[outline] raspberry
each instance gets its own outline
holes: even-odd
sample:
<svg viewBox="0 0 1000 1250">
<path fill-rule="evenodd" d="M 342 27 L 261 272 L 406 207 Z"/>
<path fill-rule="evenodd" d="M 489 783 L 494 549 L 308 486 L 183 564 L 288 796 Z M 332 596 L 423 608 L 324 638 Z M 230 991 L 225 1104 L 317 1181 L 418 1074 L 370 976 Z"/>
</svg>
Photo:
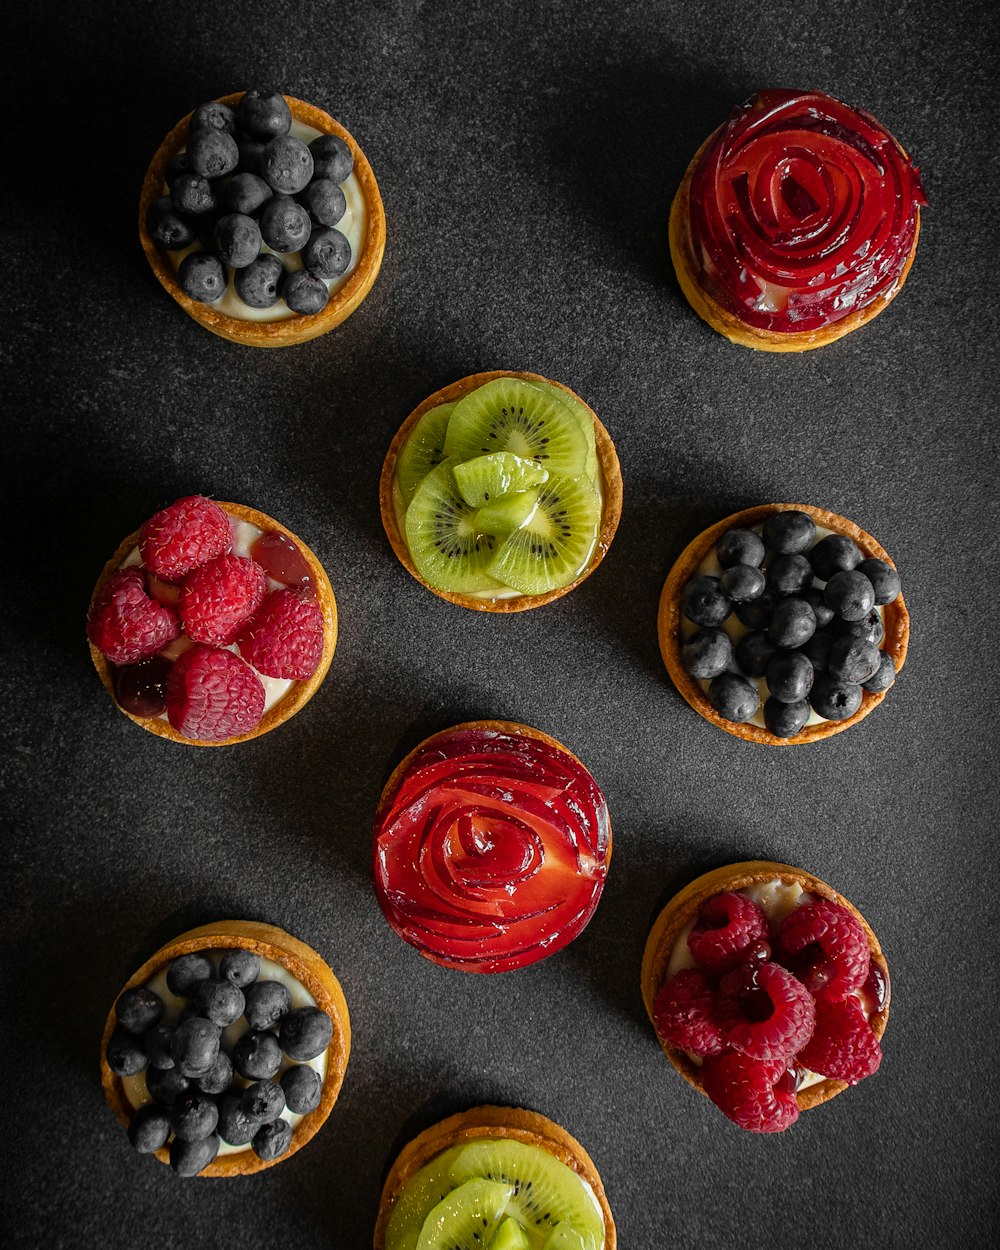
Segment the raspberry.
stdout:
<svg viewBox="0 0 1000 1250">
<path fill-rule="evenodd" d="M 854 996 L 837 1001 L 821 997 L 816 1004 L 816 1026 L 812 1039 L 799 1053 L 800 1064 L 821 1075 L 842 1080 L 852 1085 L 873 1074 L 879 1067 L 882 1056 L 881 1047 L 873 1032 L 860 1003 Z"/>
<path fill-rule="evenodd" d="M 689 950 L 700 965 L 715 973 L 728 971 L 742 961 L 746 950 L 757 942 L 769 940 L 769 931 L 766 916 L 760 907 L 750 899 L 735 893 L 723 893 L 712 898 L 702 904 L 695 924 L 688 937 Z"/>
<path fill-rule="evenodd" d="M 248 664 L 233 652 L 197 645 L 184 653 L 175 663 L 168 679 L 166 698 L 168 719 L 173 728 L 187 738 L 205 741 L 219 741 L 254 730 L 263 715 L 265 696 L 262 684 Z"/>
<path fill-rule="evenodd" d="M 182 498 L 156 514 L 144 524 L 140 532 L 140 553 L 145 567 L 158 577 L 167 581 L 180 582 L 190 571 L 212 559 L 230 551 L 232 546 L 232 532 L 227 514 L 213 501 L 200 496 Z"/>
<path fill-rule="evenodd" d="M 728 1118 L 742 1128 L 753 1132 L 766 1133 L 783 1131 L 794 1123 L 799 1113 L 795 1094 L 789 1087 L 792 1082 L 785 1081 L 786 1065 L 784 1061 L 760 1061 L 731 1050 L 723 1055 L 706 1058 L 701 1070 L 702 1080 L 706 1093 Z"/>
<path fill-rule="evenodd" d="M 654 1003 L 654 1025 L 659 1038 L 690 1054 L 705 1056 L 720 1054 L 726 1047 L 715 1006 L 715 997 L 710 980 L 701 969 L 685 969 L 678 973 L 660 988 Z"/>
<path fill-rule="evenodd" d="M 791 969 L 814 995 L 820 994 L 831 999 L 843 998 L 864 984 L 869 972 L 870 954 L 867 938 L 860 924 L 848 910 L 839 904 L 824 900 L 799 906 L 786 917 L 779 928 L 778 941 L 783 963 Z"/>
<path fill-rule="evenodd" d="M 815 1024 L 815 1004 L 807 989 L 786 969 L 775 963 L 752 962 L 728 974 L 719 986 L 718 1009 L 725 1040 L 732 1047 L 754 1059 L 787 1061 L 796 1055 L 812 1035 Z"/>
<path fill-rule="evenodd" d="M 134 566 L 114 573 L 99 594 L 89 615 L 87 629 L 89 640 L 115 665 L 131 665 L 158 652 L 180 634 L 180 626 L 174 611 L 158 603 L 147 595 L 142 571 Z"/>
<path fill-rule="evenodd" d="M 227 646 L 234 641 L 241 628 L 261 605 L 267 590 L 266 576 L 261 568 L 251 560 L 233 555 L 222 555 L 195 569 L 186 579 L 181 591 L 180 614 L 187 634 L 194 641 L 213 646 Z"/>
<path fill-rule="evenodd" d="M 238 636 L 237 640 L 242 656 L 261 673 L 274 678 L 306 680 L 314 673 L 322 657 L 324 638 L 324 620 L 322 610 L 315 600 L 289 589 L 279 589 L 268 595 L 260 609 Z"/>
</svg>

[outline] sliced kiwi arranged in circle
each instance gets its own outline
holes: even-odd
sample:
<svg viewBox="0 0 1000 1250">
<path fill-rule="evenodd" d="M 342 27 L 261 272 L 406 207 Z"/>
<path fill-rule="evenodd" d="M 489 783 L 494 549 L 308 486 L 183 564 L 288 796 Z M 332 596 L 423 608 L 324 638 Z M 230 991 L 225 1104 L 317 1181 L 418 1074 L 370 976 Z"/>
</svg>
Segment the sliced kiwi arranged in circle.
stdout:
<svg viewBox="0 0 1000 1250">
<path fill-rule="evenodd" d="M 459 1185 L 428 1214 L 418 1237 L 415 1250 L 481 1250 L 488 1245 L 501 1222 L 514 1190 L 513 1185 L 475 1176 Z"/>
<path fill-rule="evenodd" d="M 532 1242 L 516 1219 L 512 1217 L 506 1217 L 499 1227 L 493 1239 L 488 1246 L 488 1250 L 533 1250 Z"/>
<path fill-rule="evenodd" d="M 395 479 L 403 498 L 404 506 L 408 506 L 422 480 L 445 458 L 444 444 L 449 418 L 456 404 L 446 403 L 429 410 L 420 417 L 398 454 L 395 472 Z"/>
<path fill-rule="evenodd" d="M 524 594 L 540 594 L 571 584 L 588 565 L 598 537 L 601 515 L 601 502 L 592 482 L 585 475 L 568 478 L 552 478 L 539 488 L 535 509 L 529 519 L 506 539 L 486 567 L 487 575 Z"/>
<path fill-rule="evenodd" d="M 447 592 L 470 594 L 504 588 L 486 571 L 500 545 L 499 538 L 476 529 L 475 521 L 477 510 L 464 501 L 456 485 L 453 471 L 455 460 L 447 459 L 433 469 L 418 486 L 407 509 L 405 519 L 405 538 L 412 560 L 422 578 L 431 585 Z"/>
<path fill-rule="evenodd" d="M 466 395 L 455 405 L 448 423 L 444 447 L 446 455 L 463 462 L 482 455 L 506 451 L 526 459 L 537 461 L 552 475 L 572 477 L 585 473 L 589 446 L 580 423 L 563 402 L 550 392 L 516 378 L 499 378 L 487 383 Z"/>
<path fill-rule="evenodd" d="M 595 424 L 592 413 L 577 396 L 549 382 L 537 382 L 537 386 L 551 394 L 561 402 L 574 414 L 580 425 L 588 444 L 587 460 L 584 472 L 592 480 L 596 480 L 597 464 Z"/>
<path fill-rule="evenodd" d="M 450 1177 L 449 1170 L 459 1148 L 455 1147 L 443 1152 L 418 1171 L 408 1180 L 394 1205 L 387 1225 L 385 1241 L 386 1250 L 415 1250 L 423 1226 L 428 1214 L 456 1188 Z"/>
<path fill-rule="evenodd" d="M 475 526 L 484 533 L 506 537 L 526 523 L 534 513 L 537 504 L 538 494 L 537 488 L 502 496 L 480 508 L 476 515 Z"/>
<path fill-rule="evenodd" d="M 455 466 L 455 477 L 459 490 L 466 502 L 475 507 L 480 507 L 502 496 L 542 484 L 548 479 L 548 471 L 537 462 L 516 455 L 510 452 L 498 452 L 492 454 L 477 456 Z"/>
</svg>

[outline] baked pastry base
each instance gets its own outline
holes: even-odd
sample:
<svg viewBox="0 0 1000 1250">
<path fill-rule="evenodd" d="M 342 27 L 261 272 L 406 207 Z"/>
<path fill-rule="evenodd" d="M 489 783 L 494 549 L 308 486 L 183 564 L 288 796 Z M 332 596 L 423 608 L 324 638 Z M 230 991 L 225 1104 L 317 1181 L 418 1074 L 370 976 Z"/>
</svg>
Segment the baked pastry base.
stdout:
<svg viewBox="0 0 1000 1250">
<path fill-rule="evenodd" d="M 794 737 L 780 738 L 761 726 L 731 722 L 715 711 L 698 681 L 684 670 L 681 659 L 681 626 L 680 595 L 684 585 L 725 532 L 736 527 L 753 527 L 777 512 L 793 509 L 808 513 L 818 525 L 853 539 L 865 556 L 880 558 L 896 568 L 887 553 L 873 537 L 842 516 L 810 505 L 781 503 L 761 505 L 736 513 L 708 528 L 692 541 L 677 559 L 664 584 L 659 603 L 657 628 L 662 658 L 675 685 L 687 702 L 706 720 L 733 735 L 747 740 L 774 746 L 791 746 L 812 743 L 842 732 L 866 717 L 885 697 L 888 691 L 873 693 L 864 690 L 861 706 L 853 716 L 840 721 L 826 721 L 806 727 Z M 882 649 L 892 656 L 897 674 L 902 669 L 908 650 L 910 618 L 901 593 L 894 602 L 883 607 L 885 635 Z"/>
<path fill-rule="evenodd" d="M 395 553 L 408 572 L 425 587 L 444 600 L 472 610 L 499 613 L 521 612 L 542 606 L 568 593 L 582 583 L 598 566 L 609 548 L 618 526 L 621 514 L 623 486 L 619 461 L 610 435 L 595 413 L 569 387 L 533 373 L 510 371 L 490 371 L 468 376 L 441 389 L 422 401 L 403 423 L 391 443 L 384 462 L 380 482 L 380 507 L 384 528 Z M 505 377 L 515 378 L 528 382 L 547 382 L 570 394 L 587 408 L 594 420 L 596 452 L 602 475 L 602 513 L 601 526 L 591 561 L 578 578 L 566 586 L 537 595 L 520 595 L 510 598 L 491 600 L 441 590 L 424 581 L 413 563 L 405 537 L 398 526 L 394 501 L 394 479 L 398 456 L 416 423 L 427 411 L 444 403 L 457 401 L 470 392 L 493 380 Z"/>
<path fill-rule="evenodd" d="M 891 996 L 888 966 L 876 936 L 861 913 L 846 899 L 817 877 L 803 870 L 772 861 L 748 861 L 718 868 L 698 878 L 678 893 L 664 908 L 654 923 L 645 946 L 641 974 L 642 995 L 649 1018 L 653 1023 L 655 998 L 664 981 L 675 944 L 685 926 L 693 919 L 703 902 L 721 892 L 733 892 L 776 879 L 788 884 L 799 884 L 809 892 L 846 908 L 861 925 L 867 937 L 872 960 L 882 971 L 886 979 L 887 996 L 883 1009 L 869 1020 L 877 1040 L 881 1040 L 887 1024 Z M 820 1105 L 849 1087 L 846 1082 L 828 1078 L 796 1094 L 799 1110 L 804 1111 Z M 699 1067 L 682 1051 L 658 1038 L 666 1057 L 692 1087 L 705 1095 Z"/>
<path fill-rule="evenodd" d="M 312 676 L 305 681 L 295 683 L 284 696 L 267 711 L 253 731 L 218 741 L 202 741 L 184 737 L 165 720 L 137 716 L 121 708 L 115 701 L 110 662 L 88 639 L 91 657 L 100 678 L 119 711 L 144 729 L 175 742 L 198 747 L 226 746 L 254 739 L 286 722 L 305 706 L 319 687 L 328 671 L 336 646 L 338 630 L 337 606 L 331 584 L 323 566 L 313 552 L 290 530 L 262 512 L 240 504 L 219 501 L 219 506 L 229 515 L 265 531 L 272 530 L 284 534 L 295 543 L 306 561 L 313 576 L 317 599 L 324 616 L 324 644 L 320 663 Z M 124 540 L 103 570 L 95 587 L 88 612 L 107 581 L 117 571 L 133 549 L 138 546 L 141 530 L 136 530 Z"/>
<path fill-rule="evenodd" d="M 424 1131 L 404 1147 L 390 1169 L 381 1195 L 373 1242 L 374 1250 L 385 1250 L 385 1235 L 392 1209 L 408 1180 L 435 1157 L 450 1147 L 481 1139 L 511 1138 L 531 1147 L 544 1149 L 574 1171 L 590 1184 L 601 1207 L 605 1226 L 604 1250 L 616 1250 L 617 1240 L 615 1224 L 597 1168 L 583 1146 L 560 1126 L 538 1113 L 520 1109 L 491 1106 L 482 1106 L 450 1117 Z"/>
<path fill-rule="evenodd" d="M 341 986 L 324 960 L 315 950 L 276 926 L 248 920 L 218 921 L 187 931 L 158 950 L 127 982 L 120 992 L 144 985 L 176 958 L 186 954 L 213 949 L 245 949 L 283 966 L 310 992 L 319 1007 L 330 1015 L 334 1029 L 327 1055 L 327 1065 L 319 1107 L 304 1116 L 294 1128 L 289 1150 L 278 1159 L 263 1161 L 249 1148 L 241 1152 L 217 1157 L 198 1177 L 227 1177 L 251 1175 L 281 1163 L 305 1145 L 321 1129 L 340 1093 L 350 1053 L 351 1035 L 349 1013 Z M 101 1045 L 101 1078 L 105 1096 L 123 1128 L 127 1127 L 133 1111 L 120 1078 L 111 1072 L 103 1055 L 117 1022 L 113 1006 L 107 1018 Z M 154 1153 L 160 1162 L 169 1165 L 169 1151 L 166 1146 Z"/>
<path fill-rule="evenodd" d="M 690 244 L 690 185 L 702 154 L 718 133 L 719 126 L 700 147 L 688 166 L 671 206 L 668 229 L 670 250 L 676 274 L 683 293 L 696 313 L 715 330 L 734 343 L 759 350 L 771 352 L 803 352 L 827 345 L 859 328 L 881 313 L 902 289 L 914 260 L 920 229 L 920 208 L 916 207 L 916 227 L 912 247 L 896 284 L 888 294 L 880 295 L 865 307 L 827 326 L 813 330 L 783 333 L 756 328 L 741 320 L 707 293 L 697 280 L 700 267 L 693 257 Z"/>
<path fill-rule="evenodd" d="M 378 274 L 385 248 L 386 218 L 376 179 L 368 160 L 349 132 L 324 111 L 294 97 L 284 96 L 294 119 L 327 134 L 337 135 L 349 146 L 354 158 L 354 171 L 365 201 L 367 218 L 365 240 L 357 264 L 345 283 L 332 294 L 326 307 L 318 313 L 294 316 L 276 321 L 247 321 L 218 312 L 210 305 L 193 300 L 180 288 L 175 271 L 165 251 L 154 242 L 146 230 L 146 216 L 149 205 L 163 194 L 167 162 L 187 144 L 190 113 L 171 130 L 157 151 L 145 175 L 139 205 L 139 239 L 150 265 L 164 289 L 188 315 L 209 331 L 232 342 L 255 347 L 282 347 L 305 342 L 324 334 L 345 320 L 363 302 Z M 234 109 L 245 92 L 237 92 L 220 98 L 220 102 Z"/>
</svg>

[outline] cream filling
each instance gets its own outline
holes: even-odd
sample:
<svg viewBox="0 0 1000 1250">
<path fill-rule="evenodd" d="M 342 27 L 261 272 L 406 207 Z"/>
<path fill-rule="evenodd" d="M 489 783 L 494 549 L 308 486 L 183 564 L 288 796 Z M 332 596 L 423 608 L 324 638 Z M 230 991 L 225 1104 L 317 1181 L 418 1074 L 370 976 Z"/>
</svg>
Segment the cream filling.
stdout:
<svg viewBox="0 0 1000 1250">
<path fill-rule="evenodd" d="M 335 279 L 323 280 L 331 295 L 342 287 L 356 267 L 364 244 L 367 218 L 365 199 L 360 185 L 353 171 L 341 186 L 348 204 L 344 216 L 335 228 L 346 236 L 351 246 L 351 260 L 344 274 Z M 226 265 L 228 275 L 227 288 L 223 297 L 207 306 L 235 319 L 262 322 L 273 322 L 301 315 L 294 312 L 280 298 L 268 308 L 262 309 L 253 308 L 243 302 L 236 292 L 234 284 L 235 270 Z M 303 123 L 293 120 L 289 133 L 307 144 L 324 133 Z M 166 252 L 176 272 L 183 258 L 193 252 L 202 250 L 200 242 L 195 241 L 188 248 Z M 293 272 L 304 267 L 299 252 L 286 254 L 275 253 L 287 271 Z M 262 244 L 261 253 L 273 252 L 266 244 Z M 169 190 L 164 183 L 163 194 L 169 194 Z"/>
<path fill-rule="evenodd" d="M 259 980 L 280 982 L 289 990 L 292 1009 L 316 1005 L 315 998 L 284 966 L 262 957 Z M 147 983 L 147 987 L 155 992 L 164 1003 L 164 1014 L 161 1022 L 169 1027 L 174 1027 L 185 1009 L 190 1005 L 189 1001 L 172 994 L 167 985 L 165 968 Z M 134 1076 L 121 1078 L 124 1093 L 131 1106 L 136 1109 L 153 1101 L 146 1085 L 146 1072 Z M 279 1080 L 282 1073 L 292 1066 L 308 1066 L 315 1069 L 325 1081 L 327 1062 L 327 1049 L 318 1056 L 302 1064 L 282 1056 L 282 1065 L 274 1079 Z M 242 1017 L 222 1032 L 222 1049 L 231 1054 L 234 1045 L 248 1028 L 246 1019 Z M 221 1140 L 218 1156 L 241 1153 L 252 1148 L 250 1143 L 238 1147 Z M 219 949 L 198 952 L 211 961 L 217 972 L 226 951 Z M 286 1106 L 281 1117 L 294 1127 L 302 1120 L 304 1116 L 291 1112 Z M 246 1087 L 253 1082 L 234 1074 L 234 1087 Z"/>
</svg>

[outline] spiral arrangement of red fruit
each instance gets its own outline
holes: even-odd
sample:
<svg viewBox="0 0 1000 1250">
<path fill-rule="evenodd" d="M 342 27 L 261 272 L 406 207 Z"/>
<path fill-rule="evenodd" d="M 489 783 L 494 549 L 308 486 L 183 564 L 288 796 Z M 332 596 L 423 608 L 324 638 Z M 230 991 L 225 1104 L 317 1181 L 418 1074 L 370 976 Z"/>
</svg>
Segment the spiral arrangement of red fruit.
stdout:
<svg viewBox="0 0 1000 1250">
<path fill-rule="evenodd" d="M 895 293 L 916 239 L 919 207 L 927 204 L 918 172 L 897 141 L 872 116 L 821 93 L 773 89 L 761 91 L 737 109 L 707 143 L 692 175 L 689 200 L 689 247 L 700 285 L 719 305 L 752 327 L 774 333 L 818 330 Z"/>
<path fill-rule="evenodd" d="M 381 907 L 395 931 L 431 960 L 447 967 L 476 972 L 499 972 L 525 967 L 561 949 L 580 933 L 592 916 L 604 885 L 610 848 L 610 828 L 605 800 L 593 777 L 572 755 L 551 741 L 520 733 L 470 726 L 439 735 L 417 750 L 394 791 L 385 797 L 375 823 L 373 875 Z"/>
</svg>

